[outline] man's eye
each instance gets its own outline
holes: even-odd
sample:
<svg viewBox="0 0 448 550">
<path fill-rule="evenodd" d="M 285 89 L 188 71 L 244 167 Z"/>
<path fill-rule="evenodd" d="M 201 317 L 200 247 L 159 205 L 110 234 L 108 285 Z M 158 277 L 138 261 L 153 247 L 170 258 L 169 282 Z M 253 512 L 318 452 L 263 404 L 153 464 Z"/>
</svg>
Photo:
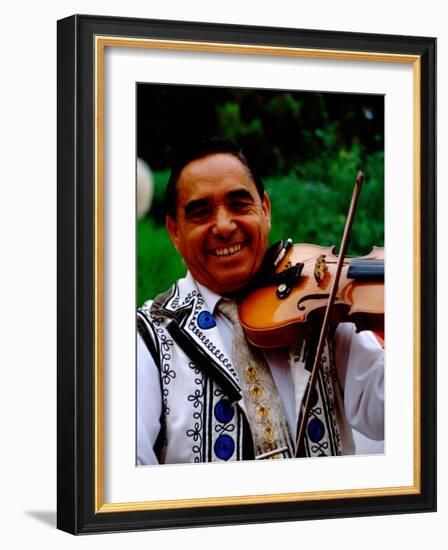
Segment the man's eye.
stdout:
<svg viewBox="0 0 448 550">
<path fill-rule="evenodd" d="M 239 200 L 238 201 L 234 201 L 231 203 L 231 207 L 235 209 L 242 210 L 250 208 L 251 204 L 249 201 Z"/>
<path fill-rule="evenodd" d="M 205 207 L 200 207 L 202 208 L 197 208 L 192 210 L 187 213 L 187 218 L 190 219 L 194 220 L 199 219 L 206 217 L 209 213 L 209 209 Z"/>
</svg>

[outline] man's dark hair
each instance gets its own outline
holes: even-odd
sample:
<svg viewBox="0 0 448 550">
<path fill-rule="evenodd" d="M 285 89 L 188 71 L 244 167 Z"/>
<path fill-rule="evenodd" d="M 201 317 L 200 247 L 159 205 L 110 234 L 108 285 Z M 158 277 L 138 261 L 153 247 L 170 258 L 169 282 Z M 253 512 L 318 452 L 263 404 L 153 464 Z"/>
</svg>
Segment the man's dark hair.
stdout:
<svg viewBox="0 0 448 550">
<path fill-rule="evenodd" d="M 177 183 L 183 169 L 191 162 L 208 156 L 214 154 L 224 153 L 233 155 L 245 166 L 254 182 L 259 196 L 263 201 L 264 193 L 264 185 L 249 159 L 243 152 L 234 142 L 216 137 L 212 137 L 198 141 L 183 147 L 176 150 L 171 163 L 171 172 L 166 189 L 164 202 L 166 214 L 176 220 L 177 196 Z"/>
</svg>

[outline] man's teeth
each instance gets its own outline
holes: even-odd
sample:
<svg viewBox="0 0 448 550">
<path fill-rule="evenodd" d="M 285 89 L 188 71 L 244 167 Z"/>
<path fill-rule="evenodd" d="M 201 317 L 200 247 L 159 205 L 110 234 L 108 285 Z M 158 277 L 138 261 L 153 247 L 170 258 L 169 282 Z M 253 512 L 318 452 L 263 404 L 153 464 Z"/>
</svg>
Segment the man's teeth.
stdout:
<svg viewBox="0 0 448 550">
<path fill-rule="evenodd" d="M 218 249 L 215 249 L 214 252 L 217 256 L 227 256 L 232 255 L 240 251 L 242 246 L 241 244 L 237 244 L 232 246 Z"/>
</svg>

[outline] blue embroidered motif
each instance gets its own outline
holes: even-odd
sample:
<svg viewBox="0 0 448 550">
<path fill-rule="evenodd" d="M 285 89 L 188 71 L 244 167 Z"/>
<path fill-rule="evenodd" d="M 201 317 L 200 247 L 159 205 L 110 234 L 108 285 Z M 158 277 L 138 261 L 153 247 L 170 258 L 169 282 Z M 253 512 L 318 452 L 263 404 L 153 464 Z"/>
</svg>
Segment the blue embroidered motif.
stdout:
<svg viewBox="0 0 448 550">
<path fill-rule="evenodd" d="M 200 328 L 204 329 L 208 329 L 212 328 L 216 326 L 216 323 L 211 313 L 207 311 L 202 311 L 198 316 L 198 324 Z"/>
<path fill-rule="evenodd" d="M 235 448 L 235 444 L 233 440 L 230 436 L 226 435 L 220 435 L 215 442 L 214 446 L 214 450 L 217 457 L 221 459 L 226 461 L 230 459 L 234 452 Z"/>
<path fill-rule="evenodd" d="M 215 416 L 218 421 L 223 423 L 227 423 L 231 421 L 234 415 L 234 410 L 230 400 L 226 399 L 222 399 L 215 405 L 214 412 Z"/>
<path fill-rule="evenodd" d="M 325 429 L 322 421 L 317 418 L 313 418 L 309 423 L 307 429 L 308 435 L 312 442 L 316 443 L 320 441 L 323 437 L 325 433 Z"/>
</svg>

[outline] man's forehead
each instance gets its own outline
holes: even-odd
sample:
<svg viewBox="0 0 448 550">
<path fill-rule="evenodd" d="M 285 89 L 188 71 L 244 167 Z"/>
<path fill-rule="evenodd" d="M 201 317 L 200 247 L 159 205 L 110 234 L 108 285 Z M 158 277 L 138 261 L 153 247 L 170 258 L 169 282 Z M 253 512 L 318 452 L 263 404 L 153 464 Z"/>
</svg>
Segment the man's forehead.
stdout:
<svg viewBox="0 0 448 550">
<path fill-rule="evenodd" d="M 198 177 L 217 174 L 217 175 L 229 172 L 238 173 L 243 177 L 245 176 L 252 180 L 250 172 L 242 160 L 230 153 L 214 153 L 203 157 L 193 160 L 184 166 L 180 174 L 179 180 L 184 179 L 188 179 L 191 177 Z"/>
</svg>

